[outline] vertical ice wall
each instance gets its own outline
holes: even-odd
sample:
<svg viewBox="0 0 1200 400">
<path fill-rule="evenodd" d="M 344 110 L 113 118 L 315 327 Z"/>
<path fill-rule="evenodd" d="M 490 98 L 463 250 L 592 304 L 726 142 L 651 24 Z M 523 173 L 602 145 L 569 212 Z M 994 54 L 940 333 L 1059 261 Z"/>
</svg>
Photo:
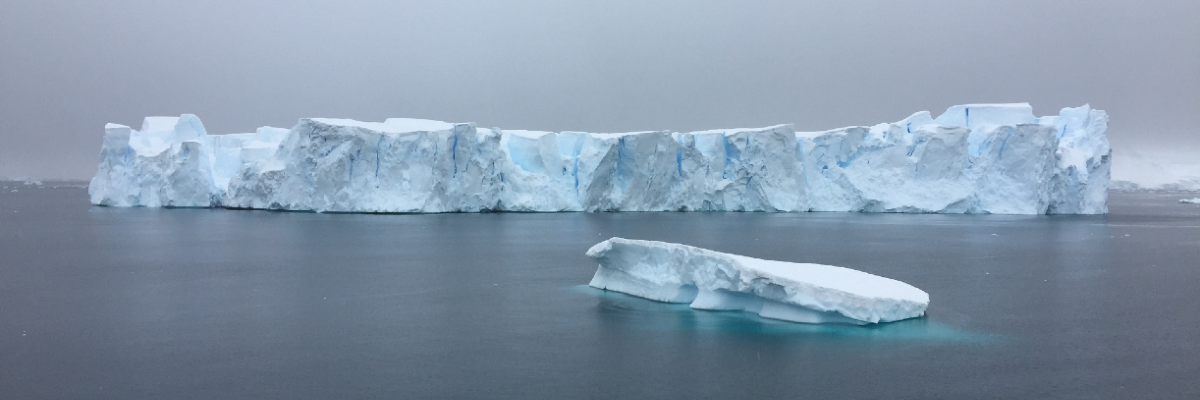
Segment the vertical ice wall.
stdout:
<svg viewBox="0 0 1200 400">
<path fill-rule="evenodd" d="M 920 112 L 898 122 L 867 127 L 850 127 L 821 132 L 804 132 L 796 134 L 805 158 L 805 178 L 811 211 L 920 212 L 1027 214 L 1063 213 L 1080 214 L 1106 213 L 1110 152 L 1106 135 L 1107 114 L 1084 107 L 1063 109 L 1060 117 L 1034 118 L 1030 105 L 1022 104 L 982 104 L 953 106 L 935 120 L 926 112 Z"/>
<path fill-rule="evenodd" d="M 594 211 L 839 211 L 1043 214 L 1041 213 L 1106 213 L 1109 158 L 1105 112 L 1084 107 L 1064 109 L 1059 116 L 1035 118 L 1028 104 L 955 105 L 935 119 L 923 111 L 895 123 L 796 133 L 790 125 L 684 133 L 661 131 L 622 133 L 544 132 L 479 128 L 472 124 L 395 118 L 378 123 L 323 118 L 302 119 L 292 130 L 266 127 L 248 134 L 208 135 L 195 116 L 147 118 L 140 131 L 113 124 L 107 125 L 98 173 L 88 188 L 93 204 L 120 206 L 219 207 L 352 212 Z"/>
<path fill-rule="evenodd" d="M 243 166 L 231 181 L 221 201 L 224 207 L 351 212 L 426 212 L 477 211 L 488 208 L 494 196 L 488 192 L 494 187 L 485 168 L 491 168 L 495 145 L 478 141 L 474 124 L 453 124 L 435 121 L 404 119 L 390 119 L 381 123 L 366 123 L 349 120 L 313 118 L 301 120 L 280 143 L 274 155 Z"/>
<path fill-rule="evenodd" d="M 98 172 L 89 185 L 89 195 L 93 204 L 116 206 L 176 207 L 206 207 L 219 206 L 230 179 L 247 162 L 273 156 L 275 149 L 289 130 L 265 127 L 254 134 L 208 135 L 199 119 L 190 113 L 177 117 L 146 117 L 140 130 L 134 130 L 124 125 L 106 124 Z"/>
<path fill-rule="evenodd" d="M 1075 108 L 1064 108 L 1058 117 L 1042 117 L 1042 123 L 1055 126 L 1059 144 L 1056 153 L 1056 171 L 1051 194 L 1052 201 L 1048 212 L 1060 214 L 1096 214 L 1107 213 L 1107 192 L 1110 180 L 1111 160 L 1111 148 L 1106 136 L 1108 117 L 1104 111 L 1090 109 L 1088 105 Z"/>
</svg>

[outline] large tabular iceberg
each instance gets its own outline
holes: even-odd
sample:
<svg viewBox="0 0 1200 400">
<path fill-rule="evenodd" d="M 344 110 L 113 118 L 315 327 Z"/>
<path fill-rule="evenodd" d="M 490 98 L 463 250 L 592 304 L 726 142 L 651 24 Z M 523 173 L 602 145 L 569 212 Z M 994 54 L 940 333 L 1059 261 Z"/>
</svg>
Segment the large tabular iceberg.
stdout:
<svg viewBox="0 0 1200 400">
<path fill-rule="evenodd" d="M 1107 114 L 1087 106 L 1063 109 L 1059 116 L 1035 118 L 1028 104 L 956 105 L 935 119 L 923 111 L 895 123 L 818 132 L 795 132 L 791 125 L 684 133 L 664 131 L 623 133 L 545 132 L 477 128 L 474 124 L 393 118 L 379 123 L 317 118 L 303 119 L 292 129 L 264 127 L 253 133 L 209 136 L 196 116 L 146 118 L 140 130 L 113 124 L 106 126 L 99 168 L 88 189 L 93 204 L 117 206 L 214 207 L 341 212 L 609 211 L 843 211 L 1037 214 L 1050 213 L 1106 214 L 1110 151 L 1106 136 Z"/>
<path fill-rule="evenodd" d="M 706 310 L 729 310 L 751 312 L 766 318 L 808 323 L 834 323 L 865 324 L 895 321 L 923 316 L 929 302 L 928 294 L 906 283 L 851 269 L 827 265 L 794 263 L 764 260 L 718 252 L 679 244 L 613 238 L 595 245 L 586 254 L 600 264 L 589 286 L 610 290 L 658 301 L 690 304 L 690 308 Z"/>
</svg>

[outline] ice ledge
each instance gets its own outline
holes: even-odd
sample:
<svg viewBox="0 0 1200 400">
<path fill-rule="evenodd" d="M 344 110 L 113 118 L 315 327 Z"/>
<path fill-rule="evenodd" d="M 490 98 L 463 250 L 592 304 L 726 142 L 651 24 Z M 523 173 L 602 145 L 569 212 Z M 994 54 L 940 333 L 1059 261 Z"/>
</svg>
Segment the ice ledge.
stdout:
<svg viewBox="0 0 1200 400">
<path fill-rule="evenodd" d="M 689 303 L 693 309 L 745 311 L 768 318 L 805 323 L 837 323 L 861 325 L 902 320 L 923 316 L 929 302 L 928 294 L 906 283 L 847 268 L 826 265 L 765 260 L 723 253 L 680 244 L 612 238 L 592 247 L 586 254 L 600 264 L 589 285 L 596 288 L 615 291 L 662 302 Z"/>
</svg>

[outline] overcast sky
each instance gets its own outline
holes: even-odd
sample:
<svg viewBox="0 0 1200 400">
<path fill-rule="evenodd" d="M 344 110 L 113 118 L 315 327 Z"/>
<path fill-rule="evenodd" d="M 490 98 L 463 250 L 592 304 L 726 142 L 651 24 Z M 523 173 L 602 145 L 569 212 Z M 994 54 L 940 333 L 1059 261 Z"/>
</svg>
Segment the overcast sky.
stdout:
<svg viewBox="0 0 1200 400">
<path fill-rule="evenodd" d="M 920 109 L 939 112 L 958 103 L 1030 102 L 1039 116 L 1087 102 L 1111 114 L 1109 135 L 1118 150 L 1135 144 L 1200 146 L 1200 1 L 697 1 L 256 1 L 240 0 L 168 1 L 90 1 L 0 0 L 0 177 L 90 178 L 95 172 L 105 122 L 139 126 L 144 115 L 198 114 L 210 133 L 249 132 L 262 125 L 290 127 L 301 117 L 338 117 L 378 121 L 390 117 L 425 118 L 517 129 L 611 132 L 658 129 L 681 131 L 794 123 L 798 130 L 818 130 L 899 120 Z"/>
</svg>

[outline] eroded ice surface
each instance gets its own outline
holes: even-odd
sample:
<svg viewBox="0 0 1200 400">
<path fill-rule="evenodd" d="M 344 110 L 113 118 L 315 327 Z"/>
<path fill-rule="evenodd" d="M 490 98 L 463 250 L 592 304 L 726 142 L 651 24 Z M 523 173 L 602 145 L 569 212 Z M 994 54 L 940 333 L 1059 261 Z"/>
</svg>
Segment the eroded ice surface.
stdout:
<svg viewBox="0 0 1200 400">
<path fill-rule="evenodd" d="M 318 118 L 303 119 L 292 129 L 263 127 L 253 134 L 209 135 L 196 116 L 147 117 L 140 130 L 113 124 L 107 125 L 98 171 L 88 187 L 92 203 L 115 206 L 217 207 L 351 212 L 602 211 L 841 211 L 1035 214 L 1052 213 L 1106 213 L 1110 150 L 1106 136 L 1107 114 L 1087 106 L 1063 109 L 1058 116 L 1035 118 L 1028 103 L 957 105 L 936 118 L 922 111 L 898 122 L 817 132 L 795 132 L 791 125 L 692 132 L 653 131 L 622 133 L 548 132 L 478 128 L 473 124 L 397 118 L 376 122 Z"/>
<path fill-rule="evenodd" d="M 929 303 L 928 294 L 906 283 L 851 269 L 827 265 L 771 261 L 713 251 L 680 244 L 613 238 L 595 245 L 586 254 L 600 264 L 589 285 L 596 288 L 615 291 L 662 302 L 689 303 L 691 308 L 705 310 L 729 310 L 750 312 L 768 318 L 807 323 L 835 323 L 864 324 L 895 321 L 922 316 Z"/>
</svg>

